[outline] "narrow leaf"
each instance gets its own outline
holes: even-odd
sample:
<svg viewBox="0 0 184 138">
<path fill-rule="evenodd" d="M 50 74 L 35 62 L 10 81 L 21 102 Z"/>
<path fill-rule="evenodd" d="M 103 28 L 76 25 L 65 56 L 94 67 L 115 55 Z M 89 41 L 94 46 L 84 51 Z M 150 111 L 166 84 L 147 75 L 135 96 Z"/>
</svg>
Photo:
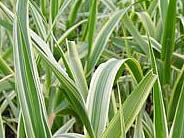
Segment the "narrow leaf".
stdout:
<svg viewBox="0 0 184 138">
<path fill-rule="evenodd" d="M 168 84 L 170 83 L 171 73 L 171 61 L 173 52 L 175 45 L 175 32 L 176 16 L 176 1 L 178 0 L 170 0 L 168 9 L 166 19 L 164 26 L 164 30 L 162 43 L 162 47 L 161 56 L 163 63 L 163 72 L 162 77 L 163 85 Z"/>
<path fill-rule="evenodd" d="M 174 82 L 174 86 L 171 92 L 171 96 L 169 101 L 168 112 L 167 116 L 169 124 L 173 121 L 176 111 L 176 109 L 179 99 L 180 96 L 182 91 L 181 92 L 182 88 L 182 85 L 184 81 L 184 66 L 183 66 L 180 73 L 179 74 L 175 83 Z"/>
<path fill-rule="evenodd" d="M 139 74 L 140 76 L 142 75 L 142 71 L 140 69 L 139 64 L 137 64 L 137 62 L 130 59 L 127 59 L 121 60 L 112 59 L 107 62 L 100 65 L 95 72 L 93 76 L 91 81 L 90 86 L 87 102 L 88 111 L 90 119 L 96 135 L 98 137 L 102 134 L 105 129 L 108 117 L 109 106 L 110 102 L 110 98 L 114 81 L 115 81 L 116 77 L 118 77 L 124 67 L 123 65 L 125 64 L 129 67 L 132 72 L 134 77 L 136 78 L 138 76 L 134 75 L 135 74 Z M 134 66 L 137 69 L 133 68 L 138 71 L 136 72 L 135 72 L 132 70 L 131 70 Z"/>
<path fill-rule="evenodd" d="M 73 118 L 71 119 L 63 125 L 60 129 L 55 132 L 54 136 L 57 137 L 57 135 L 63 134 L 68 132 L 72 127 L 75 122 L 75 119 Z"/>
<path fill-rule="evenodd" d="M 3 122 L 2 117 L 0 112 L 0 136 L 1 138 L 5 138 L 5 130 L 3 126 Z"/>
<path fill-rule="evenodd" d="M 18 96 L 22 111 L 23 119 L 25 125 L 25 129 L 27 137 L 31 138 L 36 137 L 42 137 L 49 138 L 51 137 L 51 133 L 48 127 L 47 120 L 45 105 L 43 100 L 43 96 L 40 89 L 40 84 L 38 75 L 32 51 L 32 44 L 31 46 L 28 30 L 28 0 L 18 0 L 17 5 L 17 18 L 15 18 L 14 25 L 14 59 L 15 67 L 16 81 L 16 85 L 18 93 Z"/>
<path fill-rule="evenodd" d="M 166 114 L 163 100 L 161 84 L 160 83 L 159 78 L 158 78 L 155 83 L 153 87 L 153 95 L 154 111 L 154 126 L 156 137 L 157 138 L 164 137 L 162 138 L 167 138 L 168 136 L 168 130 L 167 125 Z M 150 40 L 148 37 L 149 45 L 149 49 L 151 61 L 152 69 L 153 67 L 153 72 L 158 75 L 158 71 L 156 61 L 151 44 Z"/>
<path fill-rule="evenodd" d="M 184 136 L 183 129 L 184 131 L 184 83 L 183 83 L 181 92 L 178 103 L 175 114 L 173 123 L 171 128 L 170 137 L 171 138 L 183 138 Z"/>
<path fill-rule="evenodd" d="M 142 80 L 130 95 L 126 100 L 124 103 L 122 107 L 123 109 L 123 113 L 125 125 L 125 127 L 126 133 L 132 125 L 135 119 L 142 108 L 153 86 L 157 78 L 158 77 L 151 72 L 153 71 L 150 71 Z M 104 138 L 106 138 L 119 137 L 121 133 L 120 130 L 120 112 L 118 112 L 113 118 L 105 131 L 102 136 Z"/>
<path fill-rule="evenodd" d="M 96 26 L 96 21 L 97 9 L 97 5 L 98 1 L 97 3 L 98 0 L 93 0 L 92 3 L 92 5 L 90 10 L 90 14 L 88 20 L 88 57 L 91 52 L 91 50 L 93 42 L 93 37 L 95 32 Z"/>
<path fill-rule="evenodd" d="M 86 109 L 84 100 L 80 92 L 76 86 L 76 84 L 72 81 L 62 67 L 58 64 L 47 45 L 37 34 L 32 31 L 31 30 L 31 35 L 33 39 L 35 44 L 35 47 L 44 61 L 45 61 L 55 74 L 59 81 L 61 82 L 62 86 L 65 90 L 64 92 L 65 92 L 66 97 L 72 106 L 72 107 L 74 110 L 79 116 L 81 120 L 85 126 L 88 131 L 89 134 L 92 138 L 94 135 L 94 133 L 90 122 L 89 119 Z M 35 41 L 36 40 L 42 40 L 40 41 Z"/>
<path fill-rule="evenodd" d="M 122 17 L 126 12 L 129 9 L 127 8 L 125 9 L 120 10 L 116 12 L 112 15 L 112 16 L 103 27 L 99 33 L 93 44 L 91 48 L 91 50 L 89 54 L 89 57 L 86 70 L 87 75 L 89 75 L 94 68 L 100 57 L 102 53 L 106 46 L 108 40 L 111 34 L 118 23 Z"/>
<path fill-rule="evenodd" d="M 88 87 L 87 82 L 85 76 L 85 75 L 82 64 L 79 57 L 76 45 L 75 46 L 75 42 L 71 41 L 69 41 L 68 44 L 68 59 L 71 69 L 72 73 L 74 77 L 75 82 L 80 91 L 82 95 L 85 100 L 87 99 L 88 91 Z"/>
</svg>

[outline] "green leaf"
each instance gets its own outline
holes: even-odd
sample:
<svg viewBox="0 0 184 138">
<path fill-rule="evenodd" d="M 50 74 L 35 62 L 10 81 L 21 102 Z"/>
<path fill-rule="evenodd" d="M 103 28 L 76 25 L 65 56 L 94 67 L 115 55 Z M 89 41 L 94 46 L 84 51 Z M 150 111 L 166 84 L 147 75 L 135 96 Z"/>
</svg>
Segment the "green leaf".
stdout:
<svg viewBox="0 0 184 138">
<path fill-rule="evenodd" d="M 176 109 L 179 99 L 180 96 L 182 91 L 181 92 L 182 88 L 182 85 L 184 81 L 184 66 L 183 66 L 180 73 L 177 78 L 176 83 L 175 81 L 174 86 L 171 92 L 171 96 L 169 101 L 168 110 L 167 116 L 169 124 L 173 121 L 176 111 Z"/>
<path fill-rule="evenodd" d="M 140 76 L 142 75 L 142 71 L 140 68 L 140 66 L 135 60 L 131 59 L 118 60 L 116 59 L 111 59 L 105 63 L 101 64 L 97 69 L 94 74 L 91 81 L 90 86 L 89 92 L 87 100 L 87 104 L 89 116 L 96 135 L 98 137 L 102 134 L 105 129 L 108 117 L 109 106 L 110 102 L 110 98 L 114 81 L 115 81 L 116 77 L 118 77 L 124 68 L 123 64 L 124 65 L 126 64 L 135 78 L 136 78 L 138 74 Z M 136 70 L 137 72 L 134 71 Z"/>
<path fill-rule="evenodd" d="M 94 133 L 90 122 L 89 119 L 85 105 L 84 99 L 83 98 L 75 83 L 69 78 L 67 74 L 64 70 L 57 62 L 54 58 L 51 51 L 50 50 L 47 46 L 45 42 L 37 35 L 32 31 L 31 30 L 31 35 L 33 40 L 34 40 L 35 45 L 34 45 L 37 50 L 42 58 L 48 65 L 52 70 L 53 71 L 65 90 L 64 92 L 65 92 L 66 97 L 72 106 L 72 107 L 74 110 L 79 116 L 81 120 L 85 126 L 88 131 L 89 134 L 92 138 L 94 135 Z M 39 41 L 35 41 L 36 40 L 41 40 Z"/>
<path fill-rule="evenodd" d="M 167 22 L 166 19 L 167 14 L 168 6 L 169 1 L 167 0 L 159 0 L 159 8 L 162 20 L 164 26 L 165 22 Z"/>
<path fill-rule="evenodd" d="M 165 22 L 164 26 L 164 30 L 162 43 L 161 56 L 163 63 L 163 72 L 162 77 L 163 85 L 168 84 L 170 83 L 171 73 L 171 64 L 172 56 L 175 45 L 175 32 L 176 16 L 176 0 L 171 0 L 169 3 L 169 5 Z"/>
<path fill-rule="evenodd" d="M 92 3 L 92 5 L 90 9 L 90 14 L 88 18 L 88 28 L 87 26 L 88 30 L 88 57 L 91 52 L 93 41 L 93 37 L 95 32 L 96 26 L 96 20 L 97 10 L 98 0 L 93 0 Z"/>
<path fill-rule="evenodd" d="M 147 112 L 144 112 L 144 116 L 143 120 L 144 118 L 143 122 L 145 134 L 150 138 L 153 138 L 155 134 L 154 135 L 155 131 L 154 133 L 154 127 L 153 129 L 154 126 L 152 120 Z"/>
<path fill-rule="evenodd" d="M 145 29 L 146 29 L 147 32 L 149 32 L 150 36 L 153 37 L 155 36 L 155 31 L 156 29 L 154 24 L 149 14 L 147 13 L 149 12 L 137 12 L 138 16 L 139 16 L 140 20 L 143 24 Z"/>
<path fill-rule="evenodd" d="M 3 126 L 3 122 L 1 114 L 1 111 L 0 114 L 0 136 L 1 138 L 5 138 L 5 130 Z"/>
<path fill-rule="evenodd" d="M 144 108 L 143 108 L 138 115 L 136 121 L 134 131 L 134 138 L 144 138 L 143 124 L 142 123 L 143 113 L 144 109 L 143 111 Z"/>
<path fill-rule="evenodd" d="M 40 8 L 44 16 L 45 14 L 46 16 L 46 10 L 47 4 L 47 0 L 40 0 Z"/>
<path fill-rule="evenodd" d="M 23 118 L 21 114 L 21 110 L 20 112 L 20 116 L 19 114 L 20 118 L 19 116 L 18 128 L 17 133 L 17 138 L 25 138 L 26 136 L 24 128 Z"/>
<path fill-rule="evenodd" d="M 135 27 L 133 23 L 128 16 L 129 15 L 125 15 L 123 19 L 123 23 L 126 28 L 132 36 L 133 36 L 135 40 L 139 45 L 139 46 L 144 53 L 147 54 L 149 51 L 148 46 L 146 42 L 142 37 L 141 35 Z"/>
<path fill-rule="evenodd" d="M 0 80 L 0 92 L 3 91 L 7 90 L 14 89 L 15 85 L 14 79 L 11 78 L 14 77 L 14 74 L 11 74 L 6 76 Z"/>
<path fill-rule="evenodd" d="M 61 128 L 58 128 L 60 129 L 56 131 L 54 135 L 54 137 L 57 137 L 57 135 L 63 134 L 68 132 L 72 127 L 76 121 L 75 120 L 73 117 L 72 119 L 71 119 L 64 124 Z"/>
<path fill-rule="evenodd" d="M 1 1 L 0 3 L 0 9 L 1 7 L 2 11 L 4 11 L 4 12 L 11 21 L 13 21 L 14 15 Z"/>
<path fill-rule="evenodd" d="M 171 129 L 170 134 L 170 138 L 183 138 L 184 136 L 183 129 L 184 131 L 184 120 L 183 122 L 184 118 L 184 84 L 183 82 L 182 87 L 181 93 L 180 95 L 176 110 L 173 123 Z"/>
<path fill-rule="evenodd" d="M 135 119 L 142 108 L 153 86 L 157 78 L 157 76 L 152 73 L 154 72 L 150 71 L 141 81 L 133 91 L 123 104 L 122 109 L 123 107 L 123 113 L 125 125 L 125 127 L 126 133 L 132 125 Z M 120 124 L 120 112 L 118 112 L 113 118 L 109 124 L 107 128 L 103 134 L 102 137 L 105 138 L 119 137 L 121 133 Z"/>
<path fill-rule="evenodd" d="M 53 22 L 58 12 L 59 7 L 58 4 L 59 6 L 59 1 L 57 0 L 51 0 L 50 3 L 50 13 L 51 15 L 50 16 L 52 21 L 50 22 Z"/>
<path fill-rule="evenodd" d="M 67 58 L 64 52 L 60 46 L 59 45 L 55 37 L 53 35 L 53 40 L 55 41 L 56 45 L 55 49 L 60 55 L 65 66 L 66 70 L 67 74 L 68 72 L 69 77 L 73 79 L 73 76 L 71 70 L 69 66 L 69 64 L 67 60 Z M 41 40 L 40 40 L 41 42 L 43 41 Z"/>
<path fill-rule="evenodd" d="M 77 49 L 77 48 L 74 41 L 69 41 L 68 44 L 68 59 L 71 69 L 72 73 L 74 77 L 74 80 L 77 86 L 80 91 L 80 92 L 84 99 L 85 100 L 87 99 L 88 91 L 88 87 L 87 82 L 85 76 L 85 75 L 82 64 L 80 60 L 79 55 Z"/>
<path fill-rule="evenodd" d="M 120 114 L 121 128 L 121 136 L 122 138 L 126 138 L 125 126 L 123 112 L 122 114 L 123 109 L 122 111 L 122 106 L 121 95 L 119 85 L 117 81 L 118 92 L 119 106 Z M 115 97 L 114 96 L 114 98 L 115 98 Z"/>
<path fill-rule="evenodd" d="M 68 28 L 72 26 L 74 25 L 72 24 L 74 24 L 77 17 L 77 15 L 82 3 L 83 3 L 83 0 L 75 0 L 75 3 L 74 3 L 70 13 L 68 17 L 67 29 Z"/>
<path fill-rule="evenodd" d="M 160 138 L 160 137 L 164 138 L 168 138 L 168 130 L 167 125 L 166 114 L 163 100 L 161 84 L 160 83 L 159 78 L 158 78 L 155 83 L 153 87 L 153 96 L 154 112 L 154 126 L 156 138 Z M 153 72 L 158 75 L 158 71 L 156 61 L 151 44 L 150 40 L 148 37 L 149 44 L 149 48 L 151 63 L 152 69 L 153 67 Z"/>
<path fill-rule="evenodd" d="M 62 44 L 69 34 L 82 24 L 87 22 L 87 20 L 85 19 L 81 21 L 72 26 L 65 31 L 65 34 L 64 32 L 58 40 L 58 45 Z"/>
<path fill-rule="evenodd" d="M 11 110 L 13 115 L 17 118 L 18 118 L 19 111 L 17 107 L 15 105 L 12 100 L 14 98 L 12 98 L 4 91 L 3 90 L 3 94 L 5 98 L 4 102 L 5 101 L 7 101 L 8 104 Z M 12 93 L 16 93 L 13 91 L 10 93 L 13 95 Z"/>
<path fill-rule="evenodd" d="M 91 50 L 89 54 L 89 58 L 87 64 L 86 72 L 87 76 L 92 72 L 102 53 L 106 46 L 108 40 L 111 34 L 118 23 L 122 17 L 127 11 L 129 7 L 128 8 L 120 10 L 114 13 L 112 16 L 106 23 L 100 31 L 91 48 Z"/>
<path fill-rule="evenodd" d="M 101 0 L 101 1 L 106 7 L 112 11 L 116 10 L 116 5 L 113 4 L 112 0 Z"/>
<path fill-rule="evenodd" d="M 0 70 L 5 74 L 3 75 L 8 75 L 13 73 L 13 71 L 4 59 L 0 56 L 0 63 L 1 67 L 0 65 Z"/>
<path fill-rule="evenodd" d="M 36 27 L 39 33 L 43 39 L 46 39 L 47 34 L 46 36 L 46 31 L 43 20 L 43 15 L 41 15 L 40 10 L 39 12 L 38 7 L 34 6 L 37 4 L 34 4 L 33 2 L 29 4 L 31 5 L 30 6 L 34 21 L 36 25 Z"/>
<path fill-rule="evenodd" d="M 28 30 L 28 1 L 26 0 L 18 0 L 17 5 L 17 16 L 14 21 L 14 59 L 15 66 L 16 82 L 16 87 L 18 92 L 18 96 L 22 111 L 23 119 L 23 121 L 25 125 L 26 136 L 30 138 L 37 137 L 51 138 L 51 133 L 48 127 L 46 111 L 43 96 L 40 89 L 40 84 L 35 62 L 32 51 L 32 44 L 31 46 Z"/>
<path fill-rule="evenodd" d="M 56 24 L 61 15 L 68 5 L 70 4 L 71 0 L 65 0 L 62 5 L 58 11 L 57 15 L 56 15 L 52 24 L 49 30 L 48 31 L 47 40 L 46 38 L 47 42 L 49 38 L 51 33 L 52 33 L 52 31 Z"/>
<path fill-rule="evenodd" d="M 0 25 L 7 29 L 7 30 L 12 31 L 13 27 L 12 24 L 9 23 L 5 20 L 0 19 Z"/>
</svg>

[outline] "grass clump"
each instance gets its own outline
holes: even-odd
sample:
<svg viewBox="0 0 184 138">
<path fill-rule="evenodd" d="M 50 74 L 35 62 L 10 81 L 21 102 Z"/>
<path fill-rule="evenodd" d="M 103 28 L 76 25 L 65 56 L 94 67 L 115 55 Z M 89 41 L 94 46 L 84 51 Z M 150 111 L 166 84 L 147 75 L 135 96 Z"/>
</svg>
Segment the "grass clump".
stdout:
<svg viewBox="0 0 184 138">
<path fill-rule="evenodd" d="M 184 70 L 183 65 L 184 61 L 183 50 L 184 41 L 183 37 L 184 27 L 184 4 L 182 0 L 159 1 L 155 0 L 151 1 L 136 1 L 104 0 L 18 0 L 10 1 L 2 0 L 0 3 L 0 115 L 0 138 L 11 138 L 15 137 L 22 138 L 108 138 L 117 138 L 121 137 L 125 138 L 180 138 L 184 137 L 183 129 L 184 127 L 184 102 L 184 82 L 183 78 Z"/>
</svg>

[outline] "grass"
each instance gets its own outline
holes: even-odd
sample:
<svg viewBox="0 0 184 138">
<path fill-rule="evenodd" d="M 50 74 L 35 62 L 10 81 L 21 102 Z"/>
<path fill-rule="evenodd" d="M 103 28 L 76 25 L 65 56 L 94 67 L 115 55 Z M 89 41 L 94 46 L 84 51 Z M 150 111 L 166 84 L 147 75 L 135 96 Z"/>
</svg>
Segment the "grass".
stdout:
<svg viewBox="0 0 184 138">
<path fill-rule="evenodd" d="M 155 0 L 149 1 L 145 0 L 139 1 L 109 0 L 16 0 L 10 1 L 2 0 L 0 3 L 0 138 L 52 138 L 124 138 L 180 138 L 184 137 L 183 128 L 184 130 L 184 65 L 183 47 L 184 45 L 184 4 L 183 0 Z"/>
</svg>

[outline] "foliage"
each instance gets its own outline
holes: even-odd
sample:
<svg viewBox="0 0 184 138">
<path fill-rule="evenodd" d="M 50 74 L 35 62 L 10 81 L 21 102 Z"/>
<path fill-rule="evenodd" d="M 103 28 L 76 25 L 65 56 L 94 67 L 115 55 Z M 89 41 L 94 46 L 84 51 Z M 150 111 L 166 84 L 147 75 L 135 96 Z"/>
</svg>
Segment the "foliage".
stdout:
<svg viewBox="0 0 184 138">
<path fill-rule="evenodd" d="M 180 138 L 184 137 L 183 128 L 184 130 L 184 79 L 184 58 L 183 54 L 184 38 L 184 4 L 183 0 L 154 0 L 150 1 L 144 0 L 139 1 L 117 0 L 13 0 L 9 1 L 5 0 L 1 0 L 0 3 L 0 138 L 11 138 L 15 137 L 22 138 L 117 138 Z"/>
</svg>

